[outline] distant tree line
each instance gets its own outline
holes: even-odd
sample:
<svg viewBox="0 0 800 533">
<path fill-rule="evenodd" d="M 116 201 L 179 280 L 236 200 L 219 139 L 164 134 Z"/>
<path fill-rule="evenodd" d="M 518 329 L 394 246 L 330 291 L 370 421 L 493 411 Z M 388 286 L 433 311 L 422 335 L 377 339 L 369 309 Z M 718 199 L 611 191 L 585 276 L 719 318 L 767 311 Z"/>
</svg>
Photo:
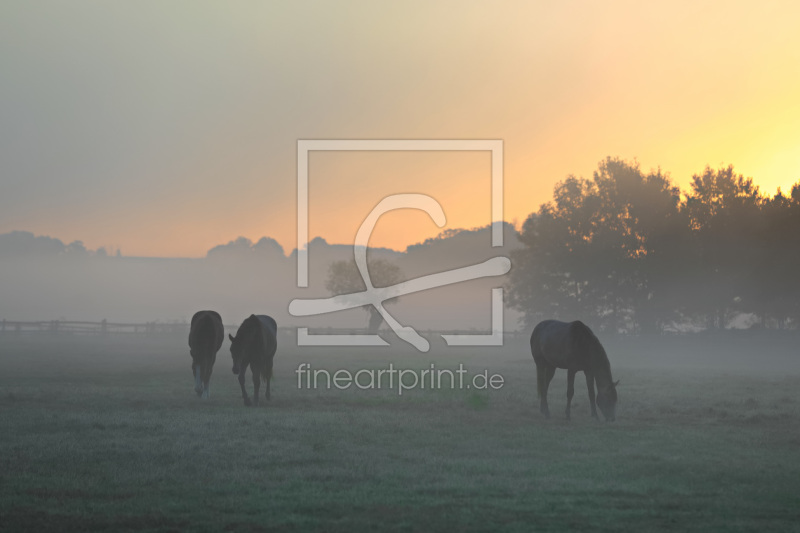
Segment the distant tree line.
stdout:
<svg viewBox="0 0 800 533">
<path fill-rule="evenodd" d="M 528 328 L 543 318 L 581 319 L 607 331 L 657 333 L 680 324 L 712 329 L 725 328 L 732 318 L 745 312 L 753 315 L 757 328 L 798 328 L 800 316 L 800 182 L 794 185 L 788 196 L 779 191 L 771 198 L 762 194 L 752 180 L 736 174 L 732 165 L 715 170 L 709 167 L 693 177 L 690 190 L 681 192 L 660 169 L 644 173 L 637 163 L 609 157 L 600 163 L 590 180 L 571 176 L 556 185 L 553 199 L 526 218 L 520 238 L 525 247 L 512 253 L 513 265 L 507 288 L 511 305 L 525 313 Z"/>
<path fill-rule="evenodd" d="M 93 255 L 105 257 L 109 254 L 104 246 L 93 251 L 86 248 L 81 240 L 77 240 L 65 245 L 61 240 L 45 236 L 35 236 L 32 232 L 22 231 L 12 231 L 0 235 L 0 257 L 37 257 L 59 255 L 65 255 L 73 257 L 81 257 L 89 255 Z"/>
</svg>

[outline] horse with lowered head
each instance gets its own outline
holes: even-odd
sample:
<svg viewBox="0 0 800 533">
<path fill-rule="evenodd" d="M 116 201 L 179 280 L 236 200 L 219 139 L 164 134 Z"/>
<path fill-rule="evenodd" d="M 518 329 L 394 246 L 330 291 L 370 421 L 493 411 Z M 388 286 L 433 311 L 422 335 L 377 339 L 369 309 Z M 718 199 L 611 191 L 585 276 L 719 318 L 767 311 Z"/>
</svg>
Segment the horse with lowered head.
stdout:
<svg viewBox="0 0 800 533">
<path fill-rule="evenodd" d="M 277 348 L 277 325 L 274 319 L 266 315 L 250 315 L 240 326 L 235 337 L 228 334 L 232 344 L 230 348 L 233 361 L 233 373 L 237 374 L 245 406 L 251 406 L 250 399 L 245 388 L 245 372 L 249 365 L 251 370 L 254 389 L 254 401 L 257 406 L 259 402 L 260 379 L 264 379 L 266 386 L 265 399 L 270 400 L 270 381 L 272 376 L 274 356 Z"/>
<path fill-rule="evenodd" d="M 209 382 L 215 360 L 224 338 L 224 330 L 221 317 L 217 312 L 208 310 L 196 312 L 192 317 L 188 342 L 192 359 L 192 372 L 195 379 L 195 393 L 204 399 L 208 399 L 210 395 Z"/>
<path fill-rule="evenodd" d="M 576 372 L 583 371 L 586 379 L 592 417 L 598 418 L 596 406 L 600 409 L 607 421 L 614 421 L 617 398 L 616 386 L 618 382 L 613 381 L 609 361 L 605 351 L 598 339 L 586 325 L 579 321 L 567 323 L 555 320 L 545 320 L 536 326 L 531 337 L 530 344 L 537 371 L 537 391 L 540 401 L 540 410 L 548 419 L 550 415 L 547 399 L 548 388 L 557 367 L 568 371 L 566 419 L 570 420 L 570 406 L 574 393 L 574 380 Z M 597 394 L 595 399 L 595 383 L 597 387 Z"/>
</svg>

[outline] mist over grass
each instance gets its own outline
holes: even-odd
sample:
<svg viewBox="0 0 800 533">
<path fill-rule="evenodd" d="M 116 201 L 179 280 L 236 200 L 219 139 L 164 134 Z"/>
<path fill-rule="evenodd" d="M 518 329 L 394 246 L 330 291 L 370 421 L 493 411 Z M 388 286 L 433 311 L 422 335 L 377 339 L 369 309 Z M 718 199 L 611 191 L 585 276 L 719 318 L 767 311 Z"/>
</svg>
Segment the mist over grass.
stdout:
<svg viewBox="0 0 800 533">
<path fill-rule="evenodd" d="M 427 355 L 401 345 L 389 349 L 299 348 L 283 339 L 276 356 L 272 400 L 266 407 L 244 408 L 225 343 L 211 379 L 211 401 L 202 402 L 193 395 L 189 353 L 184 336 L 5 336 L 0 337 L 0 512 L 5 530 L 239 531 L 533 531 L 755 531 L 792 529 L 800 517 L 800 408 L 796 393 L 800 380 L 795 336 L 703 336 L 647 338 L 603 338 L 621 394 L 617 422 L 606 424 L 591 419 L 583 380 L 578 378 L 571 423 L 564 420 L 566 374 L 559 370 L 550 389 L 551 421 L 537 413 L 534 364 L 524 340 L 498 348 L 449 349 L 435 342 Z M 298 389 L 295 371 L 301 362 L 329 370 L 385 367 L 390 362 L 403 369 L 456 368 L 502 374 L 506 384 L 499 390 L 414 390 L 399 396 L 395 390 Z"/>
<path fill-rule="evenodd" d="M 323 298 L 332 296 L 325 286 L 332 262 L 353 260 L 353 245 L 328 244 L 324 239 L 316 238 L 309 243 L 309 288 L 298 289 L 296 250 L 286 254 L 274 240 L 265 237 L 255 243 L 243 238 L 212 248 L 204 258 L 159 258 L 115 256 L 25 232 L 13 232 L 0 235 L 0 318 L 11 321 L 78 320 L 120 322 L 189 321 L 193 312 L 200 309 L 213 309 L 220 313 L 225 324 L 238 324 L 252 312 L 264 313 L 274 317 L 280 326 L 299 324 L 310 327 L 364 328 L 367 324 L 367 314 L 357 309 L 316 317 L 293 318 L 288 312 L 289 302 L 295 298 Z M 463 330 L 472 328 L 491 329 L 491 288 L 502 286 L 507 277 L 500 276 L 470 281 L 410 295 L 392 301 L 392 311 L 405 324 L 424 329 Z M 520 246 L 513 226 L 505 224 L 506 247 L 491 248 L 490 227 L 451 231 L 401 252 L 387 249 L 369 249 L 369 257 L 389 260 L 399 268 L 402 281 L 448 269 L 479 263 L 493 256 L 505 256 Z M 506 325 L 515 326 L 520 313 L 506 308 Z"/>
</svg>

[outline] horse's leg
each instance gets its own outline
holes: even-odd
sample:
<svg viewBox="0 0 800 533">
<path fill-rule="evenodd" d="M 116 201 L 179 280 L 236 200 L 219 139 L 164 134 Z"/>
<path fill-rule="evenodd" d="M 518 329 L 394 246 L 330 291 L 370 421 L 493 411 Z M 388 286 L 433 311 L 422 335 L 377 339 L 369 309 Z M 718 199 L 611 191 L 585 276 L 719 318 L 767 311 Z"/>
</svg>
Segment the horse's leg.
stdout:
<svg viewBox="0 0 800 533">
<path fill-rule="evenodd" d="M 202 366 L 197 364 L 193 362 L 192 365 L 192 371 L 195 378 L 195 384 L 194 389 L 197 395 L 200 396 L 203 390 L 202 385 Z"/>
<path fill-rule="evenodd" d="M 250 406 L 251 403 L 245 388 L 245 380 L 246 366 L 242 365 L 239 372 L 238 379 L 241 389 L 243 401 L 245 406 Z"/>
<path fill-rule="evenodd" d="M 206 400 L 210 398 L 210 380 L 207 373 L 203 383 L 203 389 L 202 398 Z"/>
<path fill-rule="evenodd" d="M 543 383 L 543 387 L 541 401 L 541 411 L 545 416 L 546 418 L 550 419 L 550 413 L 548 404 L 547 399 L 547 394 L 549 387 L 549 385 L 552 380 L 556 370 L 555 366 L 548 364 L 543 364 L 546 373 L 545 378 Z"/>
<path fill-rule="evenodd" d="M 254 388 L 254 402 L 255 406 L 259 406 L 259 400 L 260 378 L 260 369 L 255 369 L 251 366 L 253 386 Z"/>
<path fill-rule="evenodd" d="M 571 419 L 571 401 L 574 395 L 574 380 L 576 372 L 575 370 L 568 370 L 567 396 L 566 417 L 567 421 Z"/>
<path fill-rule="evenodd" d="M 204 365 L 203 388 L 203 393 L 202 397 L 205 399 L 210 399 L 210 377 L 213 370 L 213 360 L 207 360 Z"/>
<path fill-rule="evenodd" d="M 268 358 L 266 362 L 266 372 L 267 377 L 265 380 L 266 389 L 265 396 L 266 400 L 270 400 L 271 395 L 270 394 L 270 384 L 273 371 L 273 361 L 274 353 L 273 356 Z"/>
<path fill-rule="evenodd" d="M 591 416 L 594 418 L 598 418 L 596 407 L 594 376 L 593 374 L 587 371 L 584 371 L 585 373 L 586 380 L 591 410 Z"/>
<path fill-rule="evenodd" d="M 210 378 L 213 372 L 214 362 L 215 364 L 216 355 L 212 353 L 210 357 L 206 362 L 205 379 L 206 384 L 210 383 Z"/>
</svg>

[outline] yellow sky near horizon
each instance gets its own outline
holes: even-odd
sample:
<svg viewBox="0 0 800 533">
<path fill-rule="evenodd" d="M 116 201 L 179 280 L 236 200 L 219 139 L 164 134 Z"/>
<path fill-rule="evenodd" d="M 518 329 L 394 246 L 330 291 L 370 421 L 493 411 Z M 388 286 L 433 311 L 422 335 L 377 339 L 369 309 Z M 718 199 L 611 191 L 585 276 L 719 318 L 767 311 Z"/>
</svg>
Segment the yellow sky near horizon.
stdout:
<svg viewBox="0 0 800 533">
<path fill-rule="evenodd" d="M 683 189 L 706 166 L 732 165 L 771 195 L 800 181 L 800 40 L 800 2 L 476 2 L 315 2 L 222 4 L 209 2 L 111 4 L 88 2 L 32 6 L 24 3 L 0 6 L 0 67 L 6 75 L 0 83 L 0 231 L 25 230 L 70 241 L 81 240 L 90 248 L 105 246 L 131 256 L 198 257 L 214 246 L 238 238 L 274 237 L 288 252 L 296 246 L 296 147 L 298 139 L 499 139 L 504 140 L 505 220 L 521 222 L 551 197 L 553 185 L 570 174 L 588 176 L 607 155 L 638 160 L 644 170 L 660 166 Z M 335 243 L 351 242 L 359 223 L 382 196 L 396 192 L 432 193 L 444 206 L 449 228 L 486 226 L 489 202 L 488 155 L 467 153 L 417 154 L 314 154 L 310 174 L 311 234 Z M 378 226 L 371 244 L 401 249 L 440 232 L 425 215 L 407 212 L 390 214 Z"/>
</svg>

